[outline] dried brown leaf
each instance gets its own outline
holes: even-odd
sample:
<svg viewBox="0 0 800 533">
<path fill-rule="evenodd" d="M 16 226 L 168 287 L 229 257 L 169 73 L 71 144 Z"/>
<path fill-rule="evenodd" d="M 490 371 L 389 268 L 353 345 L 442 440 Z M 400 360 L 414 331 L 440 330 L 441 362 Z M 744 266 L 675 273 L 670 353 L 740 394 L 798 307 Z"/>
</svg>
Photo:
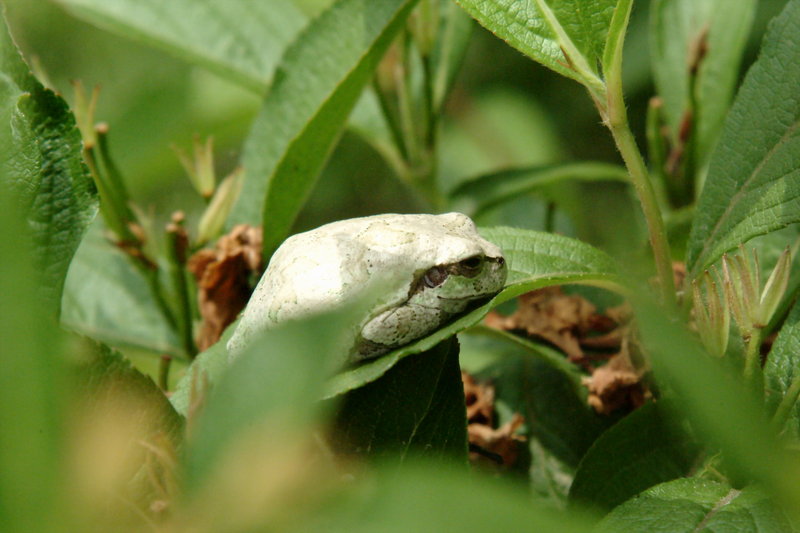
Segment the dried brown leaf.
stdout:
<svg viewBox="0 0 800 533">
<path fill-rule="evenodd" d="M 198 350 L 205 350 L 219 340 L 225 328 L 234 321 L 246 304 L 251 294 L 250 280 L 253 274 L 258 274 L 262 269 L 261 252 L 262 244 L 261 229 L 243 224 L 234 227 L 229 234 L 222 236 L 218 241 L 214 250 L 208 249 L 200 250 L 190 258 L 187 266 L 197 280 L 198 290 L 198 307 L 203 320 L 197 340 Z"/>
<path fill-rule="evenodd" d="M 517 310 L 511 315 L 504 317 L 496 313 L 491 313 L 487 318 L 487 326 L 505 330 L 523 330 L 529 335 L 542 338 L 564 351 L 570 359 L 574 361 L 582 359 L 584 355 L 581 345 L 581 339 L 590 331 L 601 325 L 606 329 L 610 324 L 596 313 L 596 307 L 586 299 L 576 295 L 565 295 L 560 287 L 554 286 L 530 292 L 520 296 Z"/>
<path fill-rule="evenodd" d="M 640 406 L 653 395 L 642 381 L 646 368 L 636 364 L 632 360 L 629 347 L 630 343 L 627 339 L 623 342 L 621 351 L 609 359 L 608 363 L 594 370 L 592 376 L 583 378 L 583 384 L 588 388 L 589 394 L 588 402 L 598 413 L 609 414 L 621 408 L 632 409 Z"/>
</svg>

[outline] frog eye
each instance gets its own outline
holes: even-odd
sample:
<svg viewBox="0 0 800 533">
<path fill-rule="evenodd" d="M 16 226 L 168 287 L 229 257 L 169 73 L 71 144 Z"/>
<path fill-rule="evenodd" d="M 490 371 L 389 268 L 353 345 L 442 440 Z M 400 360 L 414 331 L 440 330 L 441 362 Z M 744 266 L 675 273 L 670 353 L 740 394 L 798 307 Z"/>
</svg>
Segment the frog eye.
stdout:
<svg viewBox="0 0 800 533">
<path fill-rule="evenodd" d="M 459 262 L 455 265 L 454 273 L 458 274 L 458 275 L 470 278 L 477 276 L 480 272 L 484 262 L 484 257 L 480 255 L 476 255 L 467 258 Z"/>
<path fill-rule="evenodd" d="M 442 284 L 448 277 L 448 273 L 446 269 L 439 267 L 433 267 L 426 271 L 423 277 L 423 283 L 429 288 L 434 288 Z"/>
<path fill-rule="evenodd" d="M 474 270 L 480 267 L 483 261 L 483 257 L 479 255 L 475 255 L 461 261 L 460 260 L 459 266 L 467 270 Z"/>
</svg>

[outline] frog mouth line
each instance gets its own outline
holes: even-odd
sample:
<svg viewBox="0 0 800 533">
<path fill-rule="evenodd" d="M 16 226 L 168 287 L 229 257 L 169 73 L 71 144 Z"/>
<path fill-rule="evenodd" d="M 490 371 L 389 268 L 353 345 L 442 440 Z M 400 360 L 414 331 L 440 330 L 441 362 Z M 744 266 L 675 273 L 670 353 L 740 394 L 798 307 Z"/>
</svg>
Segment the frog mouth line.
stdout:
<svg viewBox="0 0 800 533">
<path fill-rule="evenodd" d="M 454 301 L 466 301 L 470 303 L 470 305 L 486 303 L 498 293 L 496 292 L 491 292 L 473 296 L 458 298 L 449 298 L 440 296 L 436 296 L 438 300 L 451 302 Z"/>
</svg>

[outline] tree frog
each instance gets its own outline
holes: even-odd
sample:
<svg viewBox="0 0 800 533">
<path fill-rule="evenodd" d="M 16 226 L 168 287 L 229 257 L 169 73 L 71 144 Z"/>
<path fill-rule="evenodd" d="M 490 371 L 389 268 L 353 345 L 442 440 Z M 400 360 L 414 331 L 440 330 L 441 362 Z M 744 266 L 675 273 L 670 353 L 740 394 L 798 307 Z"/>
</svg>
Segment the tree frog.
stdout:
<svg viewBox="0 0 800 533">
<path fill-rule="evenodd" d="M 381 290 L 379 300 L 354 327 L 348 348 L 350 362 L 375 357 L 427 335 L 457 315 L 492 297 L 503 288 L 507 274 L 507 267 L 500 248 L 480 236 L 473 221 L 459 212 L 438 215 L 416 214 L 386 214 L 339 221 L 290 237 L 276 251 L 258 284 L 227 347 L 231 358 L 239 354 L 255 333 L 287 321 L 318 313 L 351 302 L 372 290 Z"/>
</svg>

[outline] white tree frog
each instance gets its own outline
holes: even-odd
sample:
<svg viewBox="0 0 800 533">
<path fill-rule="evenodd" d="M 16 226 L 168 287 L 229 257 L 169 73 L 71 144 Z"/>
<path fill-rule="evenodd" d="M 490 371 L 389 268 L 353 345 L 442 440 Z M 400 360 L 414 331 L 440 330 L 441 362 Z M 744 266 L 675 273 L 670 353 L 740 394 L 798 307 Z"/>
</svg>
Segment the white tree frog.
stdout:
<svg viewBox="0 0 800 533">
<path fill-rule="evenodd" d="M 390 288 L 354 328 L 349 356 L 351 361 L 375 357 L 426 335 L 472 306 L 489 299 L 503 288 L 507 274 L 507 267 L 500 248 L 480 237 L 472 220 L 459 212 L 439 215 L 410 215 L 388 214 L 338 221 L 288 238 L 276 251 L 244 311 L 241 320 L 227 346 L 231 357 L 235 357 L 257 332 L 283 322 L 318 313 L 350 302 L 376 288 Z"/>
</svg>

